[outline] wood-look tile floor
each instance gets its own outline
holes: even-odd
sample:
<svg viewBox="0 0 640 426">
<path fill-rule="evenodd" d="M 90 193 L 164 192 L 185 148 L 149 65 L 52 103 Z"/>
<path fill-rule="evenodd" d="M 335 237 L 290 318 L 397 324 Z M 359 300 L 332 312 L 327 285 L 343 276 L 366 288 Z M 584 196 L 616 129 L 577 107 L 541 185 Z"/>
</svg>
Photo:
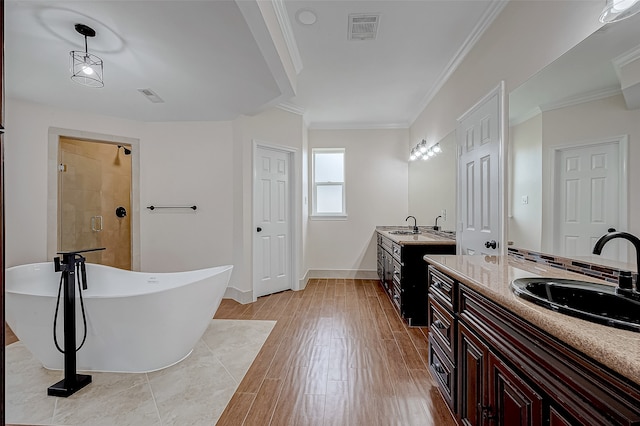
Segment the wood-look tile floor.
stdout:
<svg viewBox="0 0 640 426">
<path fill-rule="evenodd" d="M 255 303 L 244 305 L 224 299 L 214 318 L 277 320 L 276 325 L 217 423 L 221 426 L 294 425 L 386 426 L 395 425 L 445 426 L 456 425 L 427 368 L 427 329 L 405 326 L 376 280 L 317 279 L 310 281 L 304 291 L 288 291 L 260 298 Z"/>
</svg>

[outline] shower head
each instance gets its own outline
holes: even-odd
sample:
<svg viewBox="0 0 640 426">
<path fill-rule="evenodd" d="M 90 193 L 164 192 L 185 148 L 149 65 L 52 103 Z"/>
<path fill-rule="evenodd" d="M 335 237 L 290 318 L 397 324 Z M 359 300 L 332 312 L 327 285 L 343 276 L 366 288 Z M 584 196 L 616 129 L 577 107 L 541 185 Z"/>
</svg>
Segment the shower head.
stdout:
<svg viewBox="0 0 640 426">
<path fill-rule="evenodd" d="M 123 148 L 125 156 L 126 155 L 130 155 L 132 151 L 130 150 L 132 149 L 129 149 L 121 145 L 118 145 L 118 149 Z"/>
</svg>

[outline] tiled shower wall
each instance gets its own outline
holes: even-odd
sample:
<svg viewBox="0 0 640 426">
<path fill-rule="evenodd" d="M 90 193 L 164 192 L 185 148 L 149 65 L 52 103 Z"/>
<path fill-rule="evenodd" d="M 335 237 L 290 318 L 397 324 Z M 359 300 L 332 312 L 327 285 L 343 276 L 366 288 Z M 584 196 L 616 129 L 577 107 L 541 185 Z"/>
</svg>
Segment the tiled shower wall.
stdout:
<svg viewBox="0 0 640 426">
<path fill-rule="evenodd" d="M 59 189 L 58 237 L 60 251 L 105 247 L 104 251 L 85 254 L 87 261 L 125 269 L 131 269 L 131 221 L 130 217 L 131 205 L 131 155 L 125 155 L 123 150 L 113 144 L 67 138 L 61 137 L 59 143 L 59 159 L 62 167 L 58 175 Z M 121 206 L 126 209 L 128 215 L 121 219 L 116 216 L 116 209 Z"/>
</svg>

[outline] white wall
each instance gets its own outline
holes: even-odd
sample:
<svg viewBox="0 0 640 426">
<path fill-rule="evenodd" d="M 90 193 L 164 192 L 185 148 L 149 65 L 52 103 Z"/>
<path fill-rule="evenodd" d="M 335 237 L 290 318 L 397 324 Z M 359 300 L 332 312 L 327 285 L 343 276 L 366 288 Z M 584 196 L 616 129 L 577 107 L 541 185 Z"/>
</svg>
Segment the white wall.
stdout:
<svg viewBox="0 0 640 426">
<path fill-rule="evenodd" d="M 232 277 L 231 285 L 242 295 L 236 298 L 247 302 L 252 288 L 253 272 L 252 268 L 253 256 L 252 249 L 255 229 L 253 218 L 252 186 L 253 182 L 253 153 L 255 141 L 294 150 L 294 180 L 292 188 L 294 195 L 294 223 L 296 238 L 293 244 L 295 253 L 294 278 L 300 279 L 303 274 L 304 257 L 302 247 L 304 220 L 302 209 L 303 192 L 301 175 L 302 171 L 304 134 L 305 130 L 302 116 L 277 109 L 269 109 L 258 115 L 250 117 L 246 116 L 240 117 L 234 121 L 233 184 L 234 188 L 233 211 L 235 220 L 233 228 L 233 239 L 236 244 L 234 251 L 234 264 L 237 270 Z"/>
<path fill-rule="evenodd" d="M 143 123 L 52 108 L 8 99 L 5 150 L 6 266 L 47 261 L 47 204 L 48 168 L 47 161 L 49 128 L 54 127 L 140 139 L 140 232 L 141 270 L 161 272 L 186 270 L 222 264 L 234 264 L 231 286 L 238 291 L 232 295 L 246 302 L 252 299 L 252 162 L 254 140 L 292 148 L 296 151 L 294 192 L 298 201 L 294 220 L 298 237 L 294 245 L 297 252 L 296 279 L 303 275 L 302 229 L 304 217 L 302 210 L 303 191 L 301 178 L 304 131 L 302 116 L 275 109 L 271 109 L 253 117 L 242 117 L 232 122 Z M 188 205 L 197 204 L 198 210 L 147 210 L 148 205 Z"/>
<path fill-rule="evenodd" d="M 141 164 L 141 270 L 157 272 L 188 270 L 233 263 L 233 240 L 232 227 L 234 219 L 233 208 L 233 187 L 229 181 L 233 172 L 232 153 L 232 122 L 185 122 L 181 123 L 143 123 L 140 158 Z M 150 205 L 163 206 L 184 206 L 197 205 L 196 212 L 190 209 L 152 210 L 145 208 Z"/>
<path fill-rule="evenodd" d="M 511 1 L 489 27 L 447 81 L 431 100 L 412 125 L 410 131 L 410 141 L 406 150 L 423 138 L 439 141 L 456 128 L 456 119 L 504 80 L 507 94 L 581 41 L 601 26 L 598 18 L 603 6 L 603 1 Z M 424 176 L 423 179 L 437 179 L 435 172 L 433 176 Z M 455 192 L 455 182 L 451 182 L 451 191 Z M 451 167 L 455 169 L 456 163 L 452 162 Z"/>
<path fill-rule="evenodd" d="M 634 183 L 640 181 L 640 170 L 635 166 L 640 160 L 640 110 L 627 110 L 623 95 L 618 95 L 570 107 L 542 113 L 543 169 L 543 193 L 550 193 L 551 177 L 551 167 L 549 159 L 549 150 L 554 146 L 580 143 L 601 140 L 622 135 L 629 135 L 629 163 L 628 172 L 629 188 L 628 209 L 629 227 L 625 230 L 636 235 L 640 234 L 640 217 L 636 213 L 640 207 L 640 195 Z M 552 220 L 551 211 L 543 205 L 543 225 L 547 229 L 551 228 L 544 225 Z M 545 235 L 543 241 L 543 250 L 551 251 L 552 235 Z"/>
<path fill-rule="evenodd" d="M 140 138 L 142 133 L 141 124 L 132 121 L 85 114 L 78 112 L 60 110 L 10 99 L 6 99 L 6 125 L 7 129 L 5 139 L 5 189 L 6 263 L 7 267 L 28 263 L 52 260 L 47 258 L 48 190 L 48 135 L 49 127 L 67 128 L 82 131 L 135 138 Z"/>
<path fill-rule="evenodd" d="M 456 158 L 456 143 L 455 132 L 451 132 L 439 142 L 442 152 L 426 161 L 420 160 L 409 162 L 408 184 L 409 190 L 409 214 L 414 215 L 419 225 L 434 226 L 436 216 L 441 215 L 442 210 L 446 210 L 446 220 L 439 218 L 438 223 L 442 230 L 455 230 L 456 206 L 456 193 L 455 186 L 457 177 L 455 164 Z M 432 146 L 436 141 L 427 141 L 427 146 Z"/>
<path fill-rule="evenodd" d="M 509 231 L 508 240 L 512 242 L 515 247 L 526 248 L 536 251 L 541 251 L 542 225 L 542 115 L 540 114 L 510 129 L 511 146 L 510 157 L 510 192 Z M 527 197 L 527 204 L 523 204 L 522 197 Z"/>
<path fill-rule="evenodd" d="M 308 226 L 308 257 L 307 268 L 311 270 L 310 275 L 321 275 L 328 270 L 339 270 L 341 275 L 348 276 L 359 271 L 369 271 L 369 275 L 376 270 L 376 252 L 375 225 L 405 225 L 408 208 L 408 175 L 407 152 L 408 129 L 388 130 L 330 130 L 310 129 L 309 134 L 309 154 L 313 148 L 345 148 L 346 207 L 348 216 L 346 220 L 334 220 L 310 219 Z"/>
<path fill-rule="evenodd" d="M 602 25 L 597 21 L 604 3 L 598 0 L 588 1 L 510 1 L 444 85 L 411 126 L 411 139 L 414 143 L 425 136 L 439 140 L 455 129 L 456 119 L 460 116 L 504 79 L 507 93 L 512 90 L 581 41 Z"/>
</svg>

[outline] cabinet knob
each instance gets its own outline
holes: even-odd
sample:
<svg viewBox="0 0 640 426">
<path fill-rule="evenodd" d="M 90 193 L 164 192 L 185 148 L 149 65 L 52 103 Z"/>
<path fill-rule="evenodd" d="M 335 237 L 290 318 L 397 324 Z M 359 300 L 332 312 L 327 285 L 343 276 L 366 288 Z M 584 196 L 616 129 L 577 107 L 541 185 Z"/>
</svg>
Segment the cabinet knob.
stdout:
<svg viewBox="0 0 640 426">
<path fill-rule="evenodd" d="M 447 328 L 445 324 L 440 320 L 436 320 L 433 322 L 433 326 L 439 329 L 445 329 Z"/>
<path fill-rule="evenodd" d="M 497 419 L 497 416 L 493 411 L 491 406 L 482 406 L 480 407 L 483 419 L 486 420 L 491 421 Z"/>
<path fill-rule="evenodd" d="M 261 232 L 262 230 L 262 228 L 261 227 L 257 227 L 256 231 L 257 229 L 257 232 Z"/>
<path fill-rule="evenodd" d="M 432 365 L 435 371 L 440 374 L 445 374 L 446 372 L 446 371 L 439 362 L 434 362 Z"/>
</svg>

